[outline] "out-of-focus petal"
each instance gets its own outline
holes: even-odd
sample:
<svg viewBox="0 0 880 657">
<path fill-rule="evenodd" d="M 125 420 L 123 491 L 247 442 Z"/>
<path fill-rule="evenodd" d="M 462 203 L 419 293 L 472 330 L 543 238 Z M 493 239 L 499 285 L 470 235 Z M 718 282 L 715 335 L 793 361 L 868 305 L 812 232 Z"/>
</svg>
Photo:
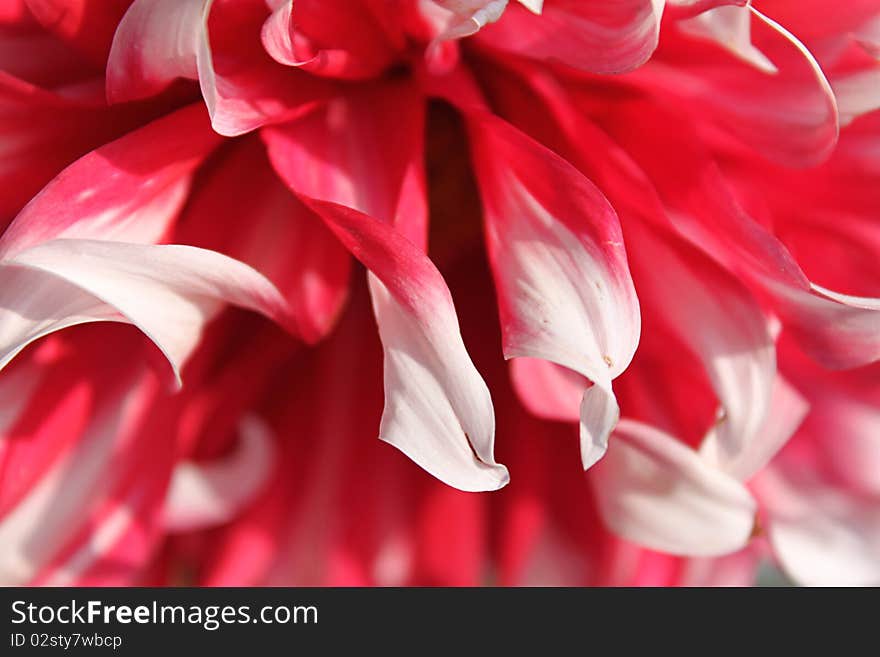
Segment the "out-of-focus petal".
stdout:
<svg viewBox="0 0 880 657">
<path fill-rule="evenodd" d="M 723 453 L 721 433 L 717 427 L 712 430 L 700 448 L 701 456 L 743 482 L 748 480 L 766 466 L 798 429 L 810 410 L 808 401 L 782 377 L 778 375 L 774 382 L 766 416 L 762 425 L 754 430 L 748 441 L 742 441 L 741 448 L 726 457 Z"/>
<path fill-rule="evenodd" d="M 691 556 L 714 556 L 734 551 L 747 543 L 754 527 L 756 503 L 746 488 L 735 479 L 705 462 L 698 454 L 668 435 L 641 423 L 623 420 L 618 425 L 605 457 L 591 472 L 593 487 L 604 520 L 615 532 L 628 539 L 653 549 Z"/>
<path fill-rule="evenodd" d="M 186 462 L 178 463 L 173 471 L 166 499 L 163 523 L 166 529 L 173 531 L 187 531 L 211 526 L 228 522 L 243 507 L 255 498 L 271 473 L 274 452 L 270 430 L 257 416 L 249 416 L 242 420 L 239 432 L 239 442 L 232 454 L 207 463 Z"/>
<path fill-rule="evenodd" d="M 76 49 L 91 58 L 94 63 L 102 68 L 106 61 L 116 27 L 132 0 L 26 0 L 26 4 L 33 15 L 43 26 Z"/>
<path fill-rule="evenodd" d="M 664 235 L 658 226 L 648 230 L 638 220 L 626 223 L 629 238 L 637 255 L 632 258 L 636 287 L 646 311 L 664 323 L 679 340 L 700 359 L 721 406 L 717 422 L 706 437 L 708 454 L 715 458 L 713 465 L 722 469 L 756 449 L 754 443 L 762 439 L 761 430 L 767 418 L 776 371 L 774 342 L 762 310 L 747 288 L 710 258 L 682 240 Z"/>
<path fill-rule="evenodd" d="M 776 468 L 762 474 L 756 482 L 756 493 L 766 508 L 769 539 L 776 555 L 785 570 L 799 583 L 817 586 L 880 586 L 880 561 L 876 558 L 880 551 L 880 508 L 876 499 L 864 498 L 825 482 L 817 481 L 807 472 L 796 472 L 791 468 Z"/>
<path fill-rule="evenodd" d="M 134 476 L 131 460 L 143 454 L 143 446 L 138 447 L 135 439 L 143 422 L 154 387 L 150 380 L 136 377 L 139 367 L 118 373 L 112 386 L 106 386 L 86 426 L 76 442 L 27 493 L 17 505 L 0 519 L 0 537 L 6 547 L 0 561 L 0 579 L 8 584 L 31 584 L 48 574 L 49 569 L 66 571 L 65 583 L 75 582 L 87 567 L 111 550 L 129 522 L 134 521 L 135 507 L 130 507 L 127 519 L 121 514 L 118 521 L 105 524 L 100 517 L 102 503 L 112 503 L 115 488 L 120 485 L 132 485 L 151 480 L 146 471 L 170 470 L 170 460 L 161 454 L 171 454 L 167 441 L 171 434 L 157 434 L 143 444 L 152 444 L 153 457 L 140 460 L 138 476 Z M 116 453 L 123 453 L 124 469 L 111 458 Z M 133 549 L 126 558 L 134 561 L 138 556 Z M 148 517 L 145 512 L 137 522 L 148 523 Z M 89 514 L 92 525 L 82 517 L 84 510 Z M 80 556 L 70 562 L 64 556 Z M 141 499 L 144 504 L 149 505 L 149 499 Z M 161 475 L 155 483 L 162 485 Z M 113 519 L 104 515 L 103 520 Z"/>
<path fill-rule="evenodd" d="M 648 123 L 670 119 L 670 115 L 641 104 L 628 110 L 621 107 L 611 128 L 617 141 L 629 150 L 650 177 L 666 203 L 672 210 L 669 215 L 678 230 L 730 270 L 738 273 L 755 288 L 770 299 L 786 330 L 792 333 L 814 358 L 829 368 L 846 368 L 866 364 L 880 358 L 880 317 L 877 299 L 856 297 L 829 291 L 811 283 L 784 245 L 768 228 L 746 212 L 717 165 L 694 136 L 680 130 L 673 138 L 659 130 L 647 128 Z M 639 125 L 632 124 L 626 118 L 637 116 L 644 122 Z"/>
<path fill-rule="evenodd" d="M 515 358 L 510 361 L 510 374 L 513 385 L 522 404 L 533 414 L 546 419 L 569 422 L 578 422 L 580 417 L 579 410 L 585 388 L 590 384 L 582 375 L 552 362 L 535 358 Z"/>
</svg>

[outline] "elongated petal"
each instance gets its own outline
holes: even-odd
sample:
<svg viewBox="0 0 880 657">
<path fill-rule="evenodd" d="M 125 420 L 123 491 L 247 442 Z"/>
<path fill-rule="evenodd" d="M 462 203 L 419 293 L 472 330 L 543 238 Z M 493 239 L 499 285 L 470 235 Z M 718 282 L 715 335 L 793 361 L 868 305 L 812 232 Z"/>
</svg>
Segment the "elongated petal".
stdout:
<svg viewBox="0 0 880 657">
<path fill-rule="evenodd" d="M 614 531 L 627 539 L 656 550 L 692 556 L 714 556 L 729 553 L 745 545 L 751 535 L 755 520 L 756 504 L 749 492 L 740 482 L 705 462 L 698 454 L 668 435 L 641 423 L 625 420 L 619 423 L 605 457 L 591 472 L 591 480 L 603 518 Z"/>
<path fill-rule="evenodd" d="M 494 461 L 494 413 L 488 389 L 473 365 L 461 339 L 452 299 L 440 274 L 424 254 L 387 224 L 342 206 L 313 200 L 313 206 L 347 247 L 373 274 L 370 285 L 378 326 L 385 350 L 385 404 L 379 436 L 402 451 L 431 474 L 462 491 L 494 490 L 508 483 L 507 469 Z"/>
<path fill-rule="evenodd" d="M 783 243 L 763 224 L 746 212 L 716 164 L 695 137 L 682 130 L 672 139 L 662 131 L 647 127 L 673 117 L 640 103 L 631 109 L 619 108 L 618 122 L 612 127 L 616 139 L 633 154 L 654 182 L 663 199 L 675 212 L 668 213 L 676 228 L 690 240 L 700 245 L 727 268 L 739 274 L 755 288 L 768 295 L 786 330 L 793 334 L 815 360 L 830 368 L 848 368 L 872 362 L 880 358 L 880 304 L 876 298 L 864 298 L 836 293 L 811 283 Z M 639 116 L 639 126 L 627 120 Z M 676 164 L 670 168 L 670 156 Z"/>
<path fill-rule="evenodd" d="M 494 461 L 494 417 L 490 395 L 464 348 L 453 303 L 443 278 L 423 251 L 426 240 L 421 101 L 410 89 L 389 87 L 386 94 L 361 96 L 343 100 L 290 125 L 262 131 L 271 160 L 278 173 L 303 202 L 317 212 L 347 248 L 372 272 L 370 283 L 375 313 L 385 352 L 385 405 L 379 437 L 401 449 L 421 466 L 450 485 L 467 490 L 493 490 L 507 483 L 507 470 Z M 379 138 L 392 120 L 401 138 L 391 141 Z M 386 104 L 395 98 L 409 98 L 411 102 L 386 113 Z"/>
<path fill-rule="evenodd" d="M 585 468 L 601 456 L 619 412 L 611 388 L 611 380 L 626 369 L 634 353 L 641 328 L 638 305 L 628 268 L 621 231 L 616 215 L 601 193 L 583 176 L 557 156 L 497 119 L 475 114 L 470 119 L 476 171 L 484 204 L 488 247 L 499 298 L 505 357 L 541 358 L 569 368 L 595 383 L 586 390 L 581 406 L 582 452 Z"/>
<path fill-rule="evenodd" d="M 395 225 L 409 240 L 424 250 L 427 242 L 427 218 L 423 165 L 424 99 L 411 85 L 390 83 L 332 101 L 326 107 L 285 125 L 268 127 L 260 133 L 267 145 L 270 159 L 281 177 L 294 190 L 310 197 L 341 204 Z M 386 137 L 391 134 L 397 135 L 393 140 Z"/>
<path fill-rule="evenodd" d="M 117 137 L 134 125 L 133 117 L 118 108 L 107 108 L 99 102 L 68 97 L 43 89 L 0 71 L 0 220 L 5 224 L 60 170 L 92 149 Z M 7 72 L 8 68 L 0 61 L 0 68 Z"/>
</svg>

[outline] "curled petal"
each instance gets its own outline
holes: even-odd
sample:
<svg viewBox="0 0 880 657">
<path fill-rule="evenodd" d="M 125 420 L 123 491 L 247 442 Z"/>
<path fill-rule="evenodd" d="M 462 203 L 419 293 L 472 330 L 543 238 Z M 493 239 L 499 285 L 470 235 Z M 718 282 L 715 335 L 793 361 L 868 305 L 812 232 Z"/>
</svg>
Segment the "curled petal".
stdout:
<svg viewBox="0 0 880 657">
<path fill-rule="evenodd" d="M 581 407 L 581 442 L 584 465 L 588 467 L 600 457 L 619 413 L 611 388 L 611 380 L 627 368 L 639 339 L 640 317 L 617 216 L 600 192 L 582 175 L 556 155 L 499 120 L 480 114 L 469 115 L 478 182 L 483 200 L 489 253 L 499 298 L 505 357 L 541 358 L 573 370 L 594 383 L 585 392 Z"/>
<path fill-rule="evenodd" d="M 706 437 L 707 449 L 716 459 L 713 464 L 722 469 L 758 448 L 754 442 L 762 440 L 761 430 L 767 419 L 776 372 L 776 357 L 773 337 L 761 308 L 745 286 L 706 255 L 679 238 L 666 237 L 658 226 L 648 231 L 639 222 L 629 222 L 627 226 L 629 236 L 638 252 L 638 258 L 633 259 L 637 288 L 647 309 L 673 332 L 683 344 L 699 358 L 721 405 L 717 422 Z"/>
<path fill-rule="evenodd" d="M 604 0 L 555 0 L 543 7 L 540 16 L 535 16 L 523 6 L 511 5 L 501 20 L 482 30 L 477 38 L 480 43 L 502 53 L 512 53 L 541 60 L 554 61 L 595 73 L 621 73 L 638 67 L 650 57 L 657 45 L 663 6 L 662 0 L 617 0 L 611 3 Z"/>
<path fill-rule="evenodd" d="M 345 79 L 360 79 L 376 77 L 392 63 L 394 55 L 394 38 L 382 29 L 381 19 L 368 4 L 343 0 L 281 0 L 262 27 L 262 42 L 269 55 L 280 64 L 299 67 L 316 75 Z"/>
<path fill-rule="evenodd" d="M 385 403 L 379 437 L 392 444 L 433 475 L 452 486 L 466 491 L 495 490 L 507 484 L 508 474 L 505 467 L 494 461 L 494 412 L 489 391 L 470 359 L 461 338 L 452 299 L 440 273 L 420 250 L 385 223 L 339 205 L 313 200 L 310 204 L 351 251 L 372 273 L 370 284 L 375 313 L 385 352 Z"/>
<path fill-rule="evenodd" d="M 198 57 L 207 54 L 206 20 L 211 4 L 211 0 L 134 0 L 116 30 L 107 65 L 107 95 L 110 102 L 123 102 L 148 97 L 161 91 L 177 78 L 199 79 Z"/>
<path fill-rule="evenodd" d="M 0 334 L 3 338 L 0 364 L 4 365 L 31 341 L 62 328 L 91 321 L 121 321 L 134 324 L 156 343 L 169 360 L 178 386 L 182 366 L 198 342 L 204 324 L 227 302 L 265 313 L 271 317 L 281 319 L 288 313 L 287 304 L 272 284 L 256 271 L 240 262 L 211 251 L 179 245 L 148 245 L 92 240 L 56 239 L 27 249 L 1 264 L 4 280 L 3 292 Z"/>
<path fill-rule="evenodd" d="M 839 134 L 838 110 L 832 87 L 815 57 L 800 40 L 782 26 L 750 6 L 744 7 L 722 7 L 712 11 L 737 16 L 736 23 L 721 22 L 726 37 L 722 43 L 705 41 L 703 37 L 671 39 L 661 50 L 650 67 L 635 72 L 634 77 L 658 93 L 679 95 L 704 120 L 708 117 L 748 147 L 785 166 L 808 167 L 824 161 L 834 149 Z"/>
<path fill-rule="evenodd" d="M 508 483 L 508 471 L 494 460 L 494 413 L 489 392 L 465 350 L 451 296 L 441 275 L 424 252 L 426 240 L 421 101 L 410 89 L 389 87 L 385 93 L 344 99 L 289 125 L 263 130 L 271 161 L 279 174 L 304 203 L 317 213 L 340 240 L 371 272 L 370 285 L 374 309 L 385 354 L 385 404 L 379 437 L 394 445 L 428 471 L 450 485 L 465 490 L 494 490 Z M 387 140 L 377 136 L 394 132 L 412 139 Z M 411 101 L 391 108 L 386 104 L 403 97 Z"/>
</svg>

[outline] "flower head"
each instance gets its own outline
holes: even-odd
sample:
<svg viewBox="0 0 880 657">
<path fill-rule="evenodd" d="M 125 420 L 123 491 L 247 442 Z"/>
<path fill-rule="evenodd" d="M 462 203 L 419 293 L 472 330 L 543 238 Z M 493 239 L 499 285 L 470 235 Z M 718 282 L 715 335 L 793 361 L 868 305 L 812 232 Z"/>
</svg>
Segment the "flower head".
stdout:
<svg viewBox="0 0 880 657">
<path fill-rule="evenodd" d="M 407 584 L 416 583 L 747 584 L 760 560 L 774 557 L 793 578 L 808 583 L 880 584 L 880 491 L 872 464 L 880 458 L 877 361 L 880 356 L 880 239 L 874 215 L 880 206 L 880 1 L 854 0 L 829 18 L 818 0 L 113 0 L 8 0 L 0 3 L 0 129 L 3 135 L 0 258 L 0 425 L 0 581 L 7 583 Z"/>
</svg>

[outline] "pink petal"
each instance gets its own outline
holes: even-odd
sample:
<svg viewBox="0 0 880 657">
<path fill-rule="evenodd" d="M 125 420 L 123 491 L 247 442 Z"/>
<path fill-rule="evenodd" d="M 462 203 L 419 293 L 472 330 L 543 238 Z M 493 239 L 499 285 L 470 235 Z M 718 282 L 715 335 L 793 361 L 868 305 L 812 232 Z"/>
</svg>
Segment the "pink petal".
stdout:
<svg viewBox="0 0 880 657">
<path fill-rule="evenodd" d="M 263 0 L 213 0 L 212 10 L 205 26 L 210 38 L 201 42 L 197 60 L 201 89 L 216 131 L 226 136 L 237 136 L 268 124 L 279 123 L 302 114 L 314 103 L 326 99 L 330 89 L 314 76 L 291 69 L 274 61 L 264 49 L 260 37 L 266 17 L 266 6 Z"/>
<path fill-rule="evenodd" d="M 668 435 L 641 423 L 623 420 L 618 425 L 605 458 L 592 470 L 591 479 L 602 517 L 611 529 L 625 538 L 655 550 L 693 556 L 717 556 L 739 549 L 748 542 L 755 520 L 756 504 L 746 488 L 735 479 L 705 462 L 698 454 Z"/>
<path fill-rule="evenodd" d="M 570 165 L 500 120 L 476 113 L 469 116 L 476 171 L 484 205 L 488 248 L 499 297 L 505 357 L 542 358 L 579 373 L 595 384 L 585 390 L 581 404 L 581 446 L 585 469 L 600 458 L 619 413 L 611 388 L 611 380 L 625 370 L 635 352 L 640 330 L 638 303 L 629 273 L 618 217 L 599 191 Z"/>
<path fill-rule="evenodd" d="M 776 376 L 776 359 L 774 342 L 762 310 L 750 293 L 737 279 L 698 250 L 680 239 L 665 236 L 657 226 L 648 231 L 639 221 L 627 223 L 628 236 L 638 257 L 632 259 L 637 288 L 646 310 L 665 324 L 682 343 L 699 358 L 720 402 L 719 420 L 705 438 L 707 453 L 713 457 L 712 464 L 725 471 L 757 449 L 755 442 L 763 438 L 761 431 L 768 417 L 771 394 Z"/>
<path fill-rule="evenodd" d="M 323 108 L 284 125 L 267 127 L 260 133 L 267 145 L 270 159 L 281 177 L 296 192 L 301 192 L 310 197 L 339 203 L 395 225 L 411 242 L 424 249 L 427 239 L 427 210 L 425 203 L 423 163 L 424 99 L 410 84 L 389 83 L 332 101 Z"/>
<path fill-rule="evenodd" d="M 206 21 L 212 2 L 203 0 L 134 0 L 116 30 L 107 65 L 107 96 L 110 102 L 117 103 L 145 98 L 161 91 L 177 78 L 199 79 L 198 57 L 208 54 Z"/>
<path fill-rule="evenodd" d="M 135 379 L 131 371 L 117 380 L 118 386 L 108 389 L 92 416 L 87 430 L 70 451 L 51 468 L 15 507 L 0 520 L 0 537 L 5 547 L 0 558 L 0 579 L 8 584 L 29 584 L 43 571 L 83 523 L 83 509 L 89 509 L 89 501 L 104 496 L 114 483 L 112 456 L 114 447 L 131 446 L 131 439 L 142 419 L 151 391 L 149 385 Z M 95 548 L 103 550 L 104 546 L 99 546 L 100 537 L 95 534 Z"/>
<path fill-rule="evenodd" d="M 138 118 L 133 117 L 132 113 L 104 107 L 101 103 L 74 98 L 45 90 L 4 73 L 0 73 L 0 173 L 0 221 L 7 222 L 60 170 L 85 153 L 125 132 Z"/>
<path fill-rule="evenodd" d="M 21 251 L 49 239 L 68 238 L 113 240 L 147 243 L 158 241 L 166 232 L 185 199 L 194 170 L 221 140 L 211 132 L 202 108 L 194 105 L 173 113 L 88 154 L 63 171 L 25 207 L 0 239 L 0 257 L 7 259 Z"/>
<path fill-rule="evenodd" d="M 545 5 L 540 16 L 536 16 L 520 5 L 510 5 L 501 20 L 481 30 L 477 38 L 481 44 L 504 53 L 511 53 L 541 60 L 554 61 L 595 73 L 620 73 L 638 67 L 648 59 L 656 47 L 663 4 L 655 0 L 619 0 L 612 2 L 601 0 L 555 0 Z"/>
<path fill-rule="evenodd" d="M 367 4 L 343 0 L 281 0 L 263 26 L 262 40 L 267 52 L 279 63 L 298 67 L 317 75 L 346 79 L 359 79 L 377 77 L 391 64 L 395 55 L 392 40 L 384 33 L 379 19 Z"/>
<path fill-rule="evenodd" d="M 452 486 L 466 490 L 493 490 L 507 484 L 507 470 L 493 460 L 494 419 L 490 395 L 464 348 L 453 303 L 443 278 L 422 250 L 426 239 L 421 99 L 405 87 L 389 87 L 382 93 L 344 99 L 289 125 L 262 131 L 273 165 L 292 190 L 327 223 L 343 244 L 371 271 L 370 286 L 379 330 L 385 349 L 386 401 L 379 436 L 398 448 L 431 473 Z M 383 135 L 395 133 L 396 140 L 383 139 Z M 376 129 L 393 124 L 392 130 Z M 385 111 L 394 100 L 393 110 Z"/>
<path fill-rule="evenodd" d="M 510 373 L 512 382 L 519 398 L 523 404 L 532 414 L 545 419 L 567 422 L 579 422 L 579 409 L 585 388 L 590 384 L 584 377 L 571 370 L 548 361 L 535 358 L 515 358 L 510 361 Z"/>
<path fill-rule="evenodd" d="M 712 44 L 702 38 L 673 38 L 666 41 L 655 59 L 657 66 L 635 72 L 633 79 L 665 96 L 671 92 L 681 97 L 702 121 L 709 118 L 750 148 L 786 166 L 805 167 L 820 163 L 832 152 L 838 137 L 838 111 L 832 89 L 819 64 L 802 42 L 780 25 L 749 6 L 741 8 L 719 8 L 715 12 L 752 13 L 751 22 L 737 24 L 749 26 L 750 38 L 737 33 L 735 51 L 750 46 L 742 42 L 749 40 L 753 46 L 747 59 L 754 60 L 756 52 L 763 56 L 760 68 L 730 52 L 727 45 Z M 777 69 L 774 74 L 768 63 Z"/>
<path fill-rule="evenodd" d="M 672 139 L 648 125 L 658 126 L 673 117 L 640 104 L 637 109 L 618 111 L 614 133 L 615 138 L 634 155 L 655 184 L 666 202 L 675 211 L 670 213 L 677 229 L 711 255 L 769 297 L 786 330 L 792 333 L 814 358 L 828 367 L 846 368 L 868 363 L 880 358 L 880 318 L 877 299 L 854 297 L 826 290 L 810 282 L 782 242 L 763 225 L 745 211 L 717 166 L 697 140 L 681 131 Z M 637 116 L 642 126 L 632 124 L 628 119 Z"/>
<path fill-rule="evenodd" d="M 386 398 L 379 437 L 395 446 L 426 470 L 446 483 L 462 490 L 494 490 L 507 484 L 508 470 L 494 461 L 494 413 L 488 389 L 473 365 L 461 339 L 453 303 L 443 278 L 423 252 L 387 224 L 340 205 L 315 200 L 309 203 L 324 219 L 340 239 L 371 272 L 370 285 L 379 332 L 385 349 L 385 372 Z"/>
</svg>

